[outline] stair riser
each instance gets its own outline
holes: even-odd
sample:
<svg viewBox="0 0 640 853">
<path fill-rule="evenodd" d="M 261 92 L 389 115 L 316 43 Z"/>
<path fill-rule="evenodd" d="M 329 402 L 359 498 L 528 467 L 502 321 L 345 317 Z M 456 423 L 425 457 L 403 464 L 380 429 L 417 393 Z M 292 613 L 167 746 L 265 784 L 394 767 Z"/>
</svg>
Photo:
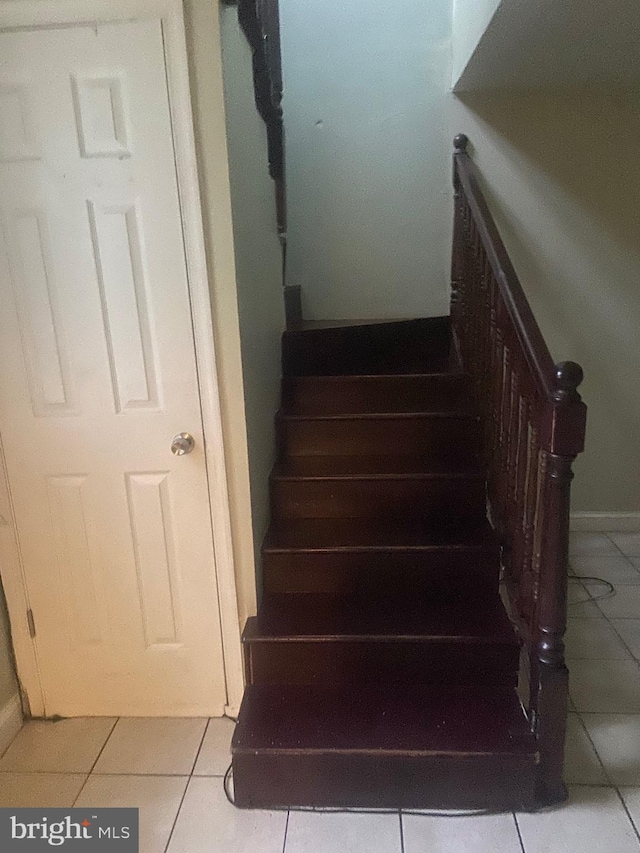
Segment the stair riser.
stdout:
<svg viewBox="0 0 640 853">
<path fill-rule="evenodd" d="M 463 552 L 370 551 L 366 552 L 290 552 L 282 553 L 264 552 L 263 557 L 264 592 L 277 593 L 303 593 L 377 595 L 392 594 L 401 589 L 410 595 L 436 596 L 442 599 L 490 598 L 498 592 L 499 566 L 497 555 L 480 552 Z"/>
<path fill-rule="evenodd" d="M 234 754 L 233 761 L 235 802 L 239 807 L 268 808 L 293 806 L 425 809 L 488 809 L 495 810 L 530 809 L 534 804 L 535 763 L 532 757 L 524 755 L 476 755 L 458 756 L 430 755 L 314 754 L 276 753 L 272 754 Z"/>
<path fill-rule="evenodd" d="M 281 417 L 277 421 L 279 444 L 284 455 L 328 455 L 339 456 L 362 455 L 372 456 L 399 455 L 416 455 L 438 459 L 446 458 L 458 454 L 478 453 L 480 449 L 480 435 L 478 422 L 471 417 L 448 416 L 426 416 L 405 418 L 377 418 L 301 419 Z"/>
<path fill-rule="evenodd" d="M 379 641 L 369 640 L 345 641 L 336 640 L 310 641 L 244 641 L 247 684 L 337 686 L 356 684 L 418 684 L 516 687 L 520 649 L 515 645 L 474 642 L 418 640 L 395 640 L 387 638 Z"/>
<path fill-rule="evenodd" d="M 378 324 L 371 326 L 342 327 L 302 332 L 284 332 L 282 343 L 282 356 L 283 376 L 314 376 L 349 374 L 363 374 L 397 372 L 416 372 L 418 363 L 421 371 L 445 369 L 449 356 L 449 318 L 433 318 L 432 320 L 403 325 Z"/>
<path fill-rule="evenodd" d="M 271 484 L 271 505 L 273 518 L 391 518 L 437 520 L 447 521 L 453 518 L 472 522 L 485 518 L 486 506 L 484 482 L 480 479 L 438 478 L 430 480 L 413 479 L 365 480 L 273 480 Z"/>
<path fill-rule="evenodd" d="M 466 405 L 470 388 L 469 377 L 464 374 L 453 375 L 378 377 L 367 378 L 359 377 L 341 377 L 333 379 L 313 377 L 299 378 L 284 378 L 283 383 L 283 404 L 293 407 L 299 414 L 333 414 L 367 412 L 403 412 L 446 411 Z"/>
</svg>

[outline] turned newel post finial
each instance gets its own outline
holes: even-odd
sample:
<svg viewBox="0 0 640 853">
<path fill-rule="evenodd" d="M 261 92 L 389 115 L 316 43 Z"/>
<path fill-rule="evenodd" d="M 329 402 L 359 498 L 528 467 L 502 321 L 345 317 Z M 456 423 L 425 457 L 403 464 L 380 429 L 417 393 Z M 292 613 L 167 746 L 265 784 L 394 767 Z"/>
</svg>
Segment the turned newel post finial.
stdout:
<svg viewBox="0 0 640 853">
<path fill-rule="evenodd" d="M 554 396 L 558 402 L 566 402 L 577 401 L 581 399 L 577 389 L 582 382 L 584 377 L 583 371 L 580 365 L 575 362 L 569 361 L 558 363 L 555 367 L 556 388 Z"/>
<path fill-rule="evenodd" d="M 462 153 L 466 152 L 469 140 L 465 134 L 459 134 L 454 137 L 454 153 Z"/>
</svg>

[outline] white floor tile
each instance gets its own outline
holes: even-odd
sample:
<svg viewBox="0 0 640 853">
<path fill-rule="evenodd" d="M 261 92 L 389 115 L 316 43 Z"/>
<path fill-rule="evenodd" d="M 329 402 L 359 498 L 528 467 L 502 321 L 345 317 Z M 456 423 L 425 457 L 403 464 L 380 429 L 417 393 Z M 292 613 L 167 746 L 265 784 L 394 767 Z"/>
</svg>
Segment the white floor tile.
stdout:
<svg viewBox="0 0 640 853">
<path fill-rule="evenodd" d="M 353 814 L 298 812 L 290 812 L 285 853 L 375 853 L 400 853 L 401 849 L 400 820 L 397 814 Z"/>
<path fill-rule="evenodd" d="M 187 775 L 191 773 L 207 722 L 204 718 L 120 718 L 94 769 L 96 774 L 132 774 Z"/>
<path fill-rule="evenodd" d="M 622 555 L 612 556 L 577 556 L 569 559 L 577 577 L 585 576 L 601 578 L 615 585 L 640 584 L 640 573 L 628 558 Z"/>
<path fill-rule="evenodd" d="M 635 825 L 637 830 L 640 832 L 640 787 L 620 788 L 620 793 Z"/>
<path fill-rule="evenodd" d="M 570 671 L 569 691 L 577 712 L 587 712 L 640 713 L 640 668 L 634 660 L 610 660 L 606 661 L 572 660 L 569 665 Z"/>
<path fill-rule="evenodd" d="M 140 827 L 140 853 L 164 853 L 189 777 L 169 776 L 106 776 L 92 775 L 88 779 L 76 803 L 76 807 L 97 808 L 138 808 Z"/>
<path fill-rule="evenodd" d="M 505 815 L 452 818 L 403 815 L 404 847 L 405 853 L 522 853 L 513 815 Z"/>
<path fill-rule="evenodd" d="M 616 595 L 598 602 L 600 609 L 610 618 L 640 618 L 640 586 L 622 585 L 617 588 Z M 596 594 L 595 588 L 593 593 Z"/>
<path fill-rule="evenodd" d="M 638 841 L 631 823 L 614 788 L 586 787 L 570 787 L 570 801 L 559 808 L 535 814 L 518 814 L 518 821 L 526 853 L 596 853 L 638 853 Z"/>
<path fill-rule="evenodd" d="M 567 721 L 567 727 L 564 776 L 565 782 L 572 784 L 608 784 L 608 780 L 592 744 L 577 714 L 569 713 Z"/>
<path fill-rule="evenodd" d="M 630 659 L 631 655 L 615 631 L 605 619 L 590 619 L 570 618 L 565 639 L 566 655 L 568 659 L 612 660 L 623 659 Z"/>
<path fill-rule="evenodd" d="M 606 534 L 602 533 L 588 532 L 570 532 L 569 552 L 570 557 L 574 555 L 617 555 L 620 553 L 617 547 Z"/>
<path fill-rule="evenodd" d="M 71 808 L 85 781 L 86 776 L 82 774 L 10 773 L 0 773 L 0 808 Z"/>
<path fill-rule="evenodd" d="M 89 773 L 115 724 L 115 718 L 76 718 L 61 720 L 57 722 L 41 721 L 28 721 L 11 744 L 0 761 L 0 771 L 67 773 Z"/>
<path fill-rule="evenodd" d="M 612 533 L 608 534 L 609 537 L 622 552 L 628 556 L 636 557 L 640 557 L 640 533 L 622 532 L 620 533 Z"/>
<path fill-rule="evenodd" d="M 611 623 L 633 655 L 633 656 L 640 659 L 640 619 L 611 619 Z"/>
<path fill-rule="evenodd" d="M 286 811 L 262 811 L 237 809 L 227 801 L 222 786 L 222 779 L 213 777 L 194 777 L 190 781 L 167 852 L 172 853 L 282 853 L 285 835 Z"/>
<path fill-rule="evenodd" d="M 640 715 L 606 714 L 583 714 L 582 718 L 604 766 L 612 782 L 621 785 L 640 785 Z"/>
<path fill-rule="evenodd" d="M 197 760 L 194 775 L 205 776 L 217 776 L 224 775 L 231 761 L 230 746 L 231 738 L 236 724 L 232 720 L 225 718 L 212 718 L 208 724 L 205 736 Z"/>
</svg>

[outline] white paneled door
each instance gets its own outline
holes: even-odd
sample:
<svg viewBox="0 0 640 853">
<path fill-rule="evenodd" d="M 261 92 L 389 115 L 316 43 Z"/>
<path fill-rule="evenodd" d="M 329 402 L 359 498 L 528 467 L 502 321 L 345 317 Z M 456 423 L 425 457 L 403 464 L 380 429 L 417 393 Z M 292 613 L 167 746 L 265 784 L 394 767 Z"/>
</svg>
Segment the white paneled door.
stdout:
<svg viewBox="0 0 640 853">
<path fill-rule="evenodd" d="M 36 652 L 46 715 L 216 715 L 225 705 L 224 671 L 202 424 L 161 22 L 149 20 L 0 32 L 0 426 L 28 601 L 33 613 Z M 171 452 L 172 438 L 185 431 L 195 440 L 193 452 L 178 457 Z"/>
</svg>

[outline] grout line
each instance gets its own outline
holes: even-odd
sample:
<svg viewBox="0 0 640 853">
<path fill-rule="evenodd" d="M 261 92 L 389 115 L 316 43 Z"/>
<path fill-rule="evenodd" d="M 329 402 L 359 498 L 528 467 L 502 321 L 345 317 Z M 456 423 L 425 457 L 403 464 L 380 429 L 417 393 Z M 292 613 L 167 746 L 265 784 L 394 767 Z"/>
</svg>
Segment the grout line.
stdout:
<svg viewBox="0 0 640 853">
<path fill-rule="evenodd" d="M 634 711 L 578 711 L 574 709 L 574 713 L 586 716 L 592 716 L 596 715 L 601 716 L 605 716 L 636 717 L 640 718 L 640 711 L 632 712 Z"/>
<path fill-rule="evenodd" d="M 95 773 L 92 771 L 79 771 L 75 770 L 67 771 L 43 770 L 28 770 L 12 769 L 0 771 L 0 779 L 5 775 L 14 774 L 18 773 L 22 775 L 30 776 L 47 775 L 59 776 L 78 775 L 90 775 L 102 777 L 126 777 L 159 778 L 188 778 L 193 775 L 187 772 L 179 773 L 114 772 L 109 772 Z M 210 774 L 195 775 L 194 778 L 223 778 L 224 774 Z"/>
<path fill-rule="evenodd" d="M 192 777 L 205 740 L 211 720 L 211 718 L 209 718 L 204 728 L 200 743 L 196 752 L 192 765 L 191 769 L 188 775 Z"/>
<path fill-rule="evenodd" d="M 400 849 L 401 853 L 405 853 L 403 821 L 402 810 L 399 810 L 398 813 L 399 822 L 400 844 Z"/>
<path fill-rule="evenodd" d="M 637 839 L 640 844 L 640 834 L 630 813 L 626 803 L 618 787 L 615 788 L 615 789 L 624 810 L 630 822 Z"/>
<path fill-rule="evenodd" d="M 170 844 L 172 839 L 185 798 L 191 782 L 192 777 L 188 777 L 187 781 L 177 809 L 176 814 L 169 833 L 166 844 L 164 848 L 164 853 L 167 853 Z"/>
<path fill-rule="evenodd" d="M 90 777 L 90 774 L 87 774 L 77 794 L 72 803 L 71 808 L 74 808 L 84 789 Z"/>
<path fill-rule="evenodd" d="M 635 655 L 622 636 L 621 636 L 616 627 L 613 623 L 612 619 L 620 617 L 609 617 L 602 611 L 605 619 L 615 634 L 620 640 L 622 644 L 627 650 L 631 656 L 631 659 L 639 663 L 638 659 Z M 625 618 L 640 618 L 640 617 L 622 617 Z"/>
<path fill-rule="evenodd" d="M 282 849 L 282 853 L 285 853 L 285 850 L 287 842 L 288 827 L 289 825 L 290 812 L 291 811 L 287 810 L 284 833 Z"/>
<path fill-rule="evenodd" d="M 521 853 L 526 853 L 524 844 L 516 813 L 514 812 L 512 813 L 520 846 L 521 850 Z"/>
<path fill-rule="evenodd" d="M 121 718 L 117 717 L 104 743 L 91 767 L 89 771 L 89 776 L 93 771 L 98 761 L 106 747 L 117 725 Z"/>
<path fill-rule="evenodd" d="M 611 787 L 615 786 L 604 763 L 600 756 L 595 744 L 591 737 L 589 732 L 584 722 L 580 713 L 576 711 L 576 715 L 584 733 L 586 734 L 587 738 L 593 749 L 594 753 L 607 781 L 607 785 Z M 596 787 L 596 783 L 591 783 Z"/>
<path fill-rule="evenodd" d="M 87 775 L 76 797 L 73 802 L 72 807 L 75 805 L 87 784 L 88 781 L 91 776 L 98 761 L 111 737 L 116 726 L 121 717 L 117 717 L 114 722 L 106 738 Z"/>
<path fill-rule="evenodd" d="M 632 555 L 627 555 L 622 549 L 611 537 L 609 533 L 605 532 L 603 535 L 607 536 L 606 537 L 623 556 L 630 560 L 630 559 Z"/>
</svg>

